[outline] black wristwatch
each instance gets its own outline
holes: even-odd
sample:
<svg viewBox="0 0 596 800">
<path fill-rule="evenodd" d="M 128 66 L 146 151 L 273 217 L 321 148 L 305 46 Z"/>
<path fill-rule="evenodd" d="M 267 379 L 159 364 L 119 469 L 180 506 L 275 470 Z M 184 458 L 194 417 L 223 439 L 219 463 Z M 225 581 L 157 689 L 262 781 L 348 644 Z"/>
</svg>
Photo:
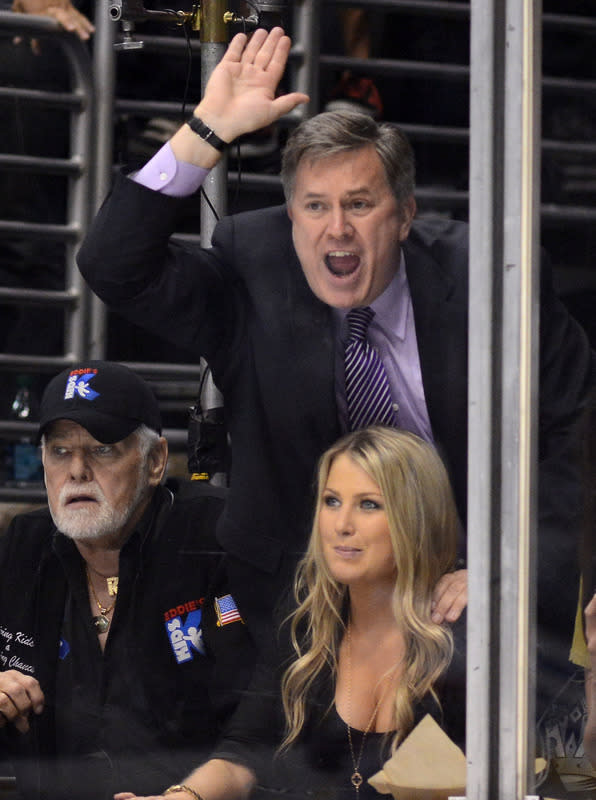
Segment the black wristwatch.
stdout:
<svg viewBox="0 0 596 800">
<path fill-rule="evenodd" d="M 207 142 L 218 151 L 223 151 L 228 144 L 218 137 L 213 130 L 208 127 L 201 119 L 193 115 L 187 121 L 187 123 L 194 133 Z"/>
</svg>

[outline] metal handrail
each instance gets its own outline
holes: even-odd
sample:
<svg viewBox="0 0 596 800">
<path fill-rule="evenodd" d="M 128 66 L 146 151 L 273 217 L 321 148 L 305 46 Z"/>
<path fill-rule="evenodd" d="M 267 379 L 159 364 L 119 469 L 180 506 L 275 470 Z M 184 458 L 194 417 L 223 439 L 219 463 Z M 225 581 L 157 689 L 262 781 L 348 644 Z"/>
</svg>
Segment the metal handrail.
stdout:
<svg viewBox="0 0 596 800">
<path fill-rule="evenodd" d="M 87 228 L 91 212 L 89 200 L 91 195 L 93 178 L 91 140 L 93 127 L 94 91 L 90 55 L 86 46 L 74 35 L 65 31 L 56 21 L 47 17 L 0 11 L 0 32 L 14 35 L 26 33 L 39 39 L 50 38 L 60 46 L 69 67 L 71 91 L 50 91 L 32 90 L 25 87 L 2 87 L 1 94 L 3 99 L 14 97 L 23 102 L 33 103 L 64 110 L 70 116 L 70 159 L 3 155 L 0 164 L 4 169 L 19 170 L 69 176 L 69 201 L 64 225 L 36 223 L 10 220 L 0 220 L 0 236 L 29 237 L 65 242 L 66 249 L 65 270 L 66 295 L 59 300 L 65 311 L 64 358 L 77 359 L 83 354 L 85 346 L 85 301 L 88 291 L 75 264 L 75 252 Z M 15 369 L 27 368 L 35 373 L 41 369 L 44 360 L 36 355 L 25 356 L 4 353 L 2 357 L 3 366 Z M 7 289 L 1 294 L 4 303 L 21 303 L 26 296 L 21 289 Z M 47 298 L 51 306 L 57 299 L 56 293 L 48 293 Z M 31 295 L 29 299 L 38 302 L 44 293 Z"/>
</svg>

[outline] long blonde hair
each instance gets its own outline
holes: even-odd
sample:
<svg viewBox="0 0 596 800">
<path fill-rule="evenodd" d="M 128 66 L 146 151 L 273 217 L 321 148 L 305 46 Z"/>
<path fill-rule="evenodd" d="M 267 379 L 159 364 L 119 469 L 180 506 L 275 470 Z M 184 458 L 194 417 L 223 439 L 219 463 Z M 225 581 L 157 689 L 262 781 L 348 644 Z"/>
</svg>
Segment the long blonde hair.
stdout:
<svg viewBox="0 0 596 800">
<path fill-rule="evenodd" d="M 318 526 L 318 518 L 331 465 L 339 455 L 346 454 L 378 484 L 383 495 L 397 569 L 393 599 L 393 613 L 406 641 L 405 672 L 395 694 L 395 733 L 392 744 L 393 750 L 413 726 L 415 703 L 429 692 L 434 695 L 434 684 L 450 662 L 453 646 L 450 630 L 431 621 L 431 595 L 439 578 L 453 568 L 456 555 L 458 524 L 457 512 L 446 470 L 435 449 L 414 434 L 389 428 L 373 427 L 346 435 L 324 453 L 319 463 L 315 514 L 307 552 L 298 567 L 294 587 L 297 606 L 289 620 L 295 658 L 282 677 L 282 696 L 286 721 L 286 734 L 280 749 L 285 749 L 297 740 L 306 721 L 308 698 L 318 677 L 327 670 L 336 676 L 338 651 L 349 614 L 349 590 L 332 577 L 324 560 Z"/>
</svg>

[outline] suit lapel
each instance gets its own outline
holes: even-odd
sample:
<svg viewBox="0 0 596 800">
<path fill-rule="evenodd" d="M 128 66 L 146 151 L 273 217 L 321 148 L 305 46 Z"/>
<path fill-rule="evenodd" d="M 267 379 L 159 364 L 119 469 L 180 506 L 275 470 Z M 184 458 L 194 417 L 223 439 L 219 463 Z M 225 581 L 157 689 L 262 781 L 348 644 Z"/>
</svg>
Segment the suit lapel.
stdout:
<svg viewBox="0 0 596 800">
<path fill-rule="evenodd" d="M 403 245 L 408 280 L 414 313 L 416 334 L 426 403 L 434 434 L 438 420 L 445 419 L 445 405 L 449 395 L 449 347 L 453 343 L 450 322 L 450 309 L 449 300 L 453 287 L 453 283 L 450 277 L 446 276 L 428 250 L 409 238 Z"/>
<path fill-rule="evenodd" d="M 332 442 L 340 434 L 335 393 L 335 375 L 334 340 L 331 309 L 315 297 L 305 279 L 298 261 L 294 255 L 296 266 L 296 279 L 291 289 L 291 315 L 290 322 L 293 378 L 293 388 L 300 400 L 297 404 L 306 426 L 301 425 L 301 429 L 315 432 L 315 441 Z"/>
</svg>

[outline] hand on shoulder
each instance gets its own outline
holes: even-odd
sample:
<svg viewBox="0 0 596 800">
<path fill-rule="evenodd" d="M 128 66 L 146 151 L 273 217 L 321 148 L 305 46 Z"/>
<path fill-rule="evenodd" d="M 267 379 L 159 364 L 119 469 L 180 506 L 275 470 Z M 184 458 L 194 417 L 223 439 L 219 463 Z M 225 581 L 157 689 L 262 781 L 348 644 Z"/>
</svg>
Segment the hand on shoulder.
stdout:
<svg viewBox="0 0 596 800">
<path fill-rule="evenodd" d="M 432 611 L 432 618 L 434 622 L 441 623 L 445 621 L 452 623 L 458 620 L 467 605 L 467 569 L 461 569 L 444 575 L 440 578 L 433 592 Z"/>
</svg>

